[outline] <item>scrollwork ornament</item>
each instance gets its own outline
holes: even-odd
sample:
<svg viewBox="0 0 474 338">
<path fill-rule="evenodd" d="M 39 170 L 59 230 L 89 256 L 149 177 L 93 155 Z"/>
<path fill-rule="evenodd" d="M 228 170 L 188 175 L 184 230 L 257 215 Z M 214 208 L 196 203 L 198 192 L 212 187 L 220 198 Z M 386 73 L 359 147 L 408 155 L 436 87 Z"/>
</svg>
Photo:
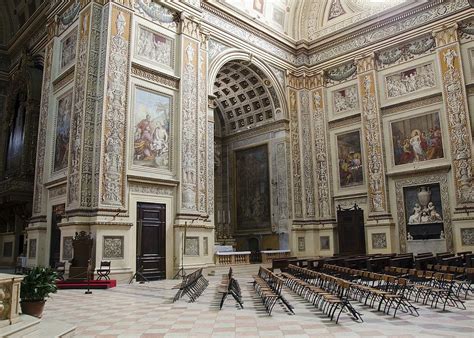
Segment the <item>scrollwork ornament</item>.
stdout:
<svg viewBox="0 0 474 338">
<path fill-rule="evenodd" d="M 300 152 L 299 129 L 298 115 L 297 102 L 297 92 L 290 89 L 289 93 L 290 113 L 290 122 L 291 144 L 291 149 L 293 181 L 294 210 L 295 217 L 303 217 L 302 194 L 302 184 L 301 171 Z"/>
</svg>

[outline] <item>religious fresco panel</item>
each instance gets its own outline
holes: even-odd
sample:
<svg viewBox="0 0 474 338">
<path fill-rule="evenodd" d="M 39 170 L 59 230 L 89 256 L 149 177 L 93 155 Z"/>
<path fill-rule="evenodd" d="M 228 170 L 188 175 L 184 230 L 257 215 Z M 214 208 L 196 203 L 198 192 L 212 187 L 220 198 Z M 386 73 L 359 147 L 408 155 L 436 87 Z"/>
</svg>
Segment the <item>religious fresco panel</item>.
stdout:
<svg viewBox="0 0 474 338">
<path fill-rule="evenodd" d="M 76 28 L 68 34 L 60 43 L 60 69 L 63 70 L 73 64 L 75 60 L 76 56 L 77 33 L 77 28 Z"/>
<path fill-rule="evenodd" d="M 240 230 L 266 229 L 271 227 L 270 216 L 269 160 L 268 159 L 268 150 L 267 145 L 263 145 L 235 152 L 236 163 L 236 194 L 237 216 L 237 228 Z"/>
<path fill-rule="evenodd" d="M 357 84 L 349 87 L 339 89 L 332 92 L 332 102 L 335 115 L 336 114 L 340 114 L 342 113 L 355 111 L 359 110 L 359 106 L 358 93 Z"/>
<path fill-rule="evenodd" d="M 438 183 L 433 184 L 405 187 L 403 190 L 405 205 L 405 210 L 407 229 L 407 237 L 410 239 L 437 239 L 444 236 L 442 233 L 444 229 L 443 224 L 443 214 L 440 190 L 440 185 Z"/>
<path fill-rule="evenodd" d="M 391 130 L 393 147 L 394 165 L 400 165 L 431 160 L 444 158 L 442 134 L 440 125 L 439 112 L 429 114 L 391 123 Z"/>
<path fill-rule="evenodd" d="M 133 160 L 133 165 L 164 169 L 169 169 L 170 163 L 169 153 L 170 141 L 170 119 L 173 98 L 171 96 L 140 88 L 135 88 L 135 98 L 133 112 L 133 133 L 134 137 Z"/>
<path fill-rule="evenodd" d="M 147 61 L 168 67 L 174 68 L 174 40 L 144 27 L 138 24 L 135 52 L 136 56 Z"/>
<path fill-rule="evenodd" d="M 337 138 L 338 161 L 339 181 L 340 188 L 344 188 L 361 185 L 363 184 L 363 168 L 360 135 L 360 131 L 356 130 L 348 133 L 338 135 Z"/>
<path fill-rule="evenodd" d="M 72 101 L 72 90 L 59 98 L 57 105 L 56 125 L 55 138 L 54 153 L 53 168 L 53 172 L 57 172 L 63 170 L 67 167 L 68 163 L 69 145 L 71 119 Z"/>
</svg>

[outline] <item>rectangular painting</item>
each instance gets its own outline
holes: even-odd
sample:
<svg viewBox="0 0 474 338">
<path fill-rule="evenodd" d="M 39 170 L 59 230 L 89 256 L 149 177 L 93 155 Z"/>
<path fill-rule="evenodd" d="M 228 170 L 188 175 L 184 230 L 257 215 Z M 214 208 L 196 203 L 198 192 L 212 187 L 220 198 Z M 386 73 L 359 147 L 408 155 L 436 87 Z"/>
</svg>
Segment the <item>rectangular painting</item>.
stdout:
<svg viewBox="0 0 474 338">
<path fill-rule="evenodd" d="M 143 59 L 172 68 L 174 67 L 174 41 L 171 39 L 165 36 L 143 27 L 139 25 L 137 35 L 136 56 Z"/>
<path fill-rule="evenodd" d="M 254 0 L 253 3 L 253 9 L 258 12 L 262 14 L 263 14 L 264 10 L 264 0 Z"/>
<path fill-rule="evenodd" d="M 55 140 L 54 151 L 53 172 L 57 172 L 66 169 L 68 164 L 69 145 L 70 133 L 70 127 L 72 104 L 72 91 L 70 91 L 58 99 L 57 108 L 56 123 Z"/>
<path fill-rule="evenodd" d="M 443 219 L 442 204 L 439 184 L 431 184 L 427 185 L 405 187 L 404 190 L 405 214 L 407 227 L 407 237 L 410 239 L 437 239 L 442 237 L 443 225 Z"/>
<path fill-rule="evenodd" d="M 434 67 L 432 63 L 420 66 L 419 66 L 390 75 L 385 78 L 387 98 L 395 98 L 422 90 L 428 88 L 436 87 L 435 72 Z"/>
<path fill-rule="evenodd" d="M 172 97 L 167 95 L 136 87 L 135 92 L 135 96 L 133 112 L 134 143 L 133 156 L 133 164 L 136 165 L 154 168 L 169 169 L 170 161 L 169 154 L 170 136 L 170 117 L 172 109 Z"/>
<path fill-rule="evenodd" d="M 444 157 L 442 139 L 442 134 L 440 126 L 439 113 L 435 112 L 430 114 L 391 123 L 391 129 L 393 146 L 394 162 L 395 165 L 400 165 L 437 159 Z"/>
<path fill-rule="evenodd" d="M 363 168 L 361 147 L 360 132 L 358 131 L 348 132 L 337 136 L 338 161 L 339 179 L 339 183 L 341 188 L 351 187 L 363 184 Z"/>
<path fill-rule="evenodd" d="M 337 114 L 359 110 L 358 90 L 356 85 L 351 86 L 337 90 L 332 93 L 333 101 L 334 112 Z"/>
<path fill-rule="evenodd" d="M 267 144 L 235 152 L 236 164 L 236 193 L 237 215 L 237 228 L 240 230 L 267 229 L 271 227 L 270 218 L 270 199 L 269 176 L 268 153 Z"/>
<path fill-rule="evenodd" d="M 76 55 L 77 32 L 77 27 L 72 32 L 67 35 L 61 42 L 60 47 L 60 66 L 61 70 L 69 66 L 74 63 Z"/>
</svg>

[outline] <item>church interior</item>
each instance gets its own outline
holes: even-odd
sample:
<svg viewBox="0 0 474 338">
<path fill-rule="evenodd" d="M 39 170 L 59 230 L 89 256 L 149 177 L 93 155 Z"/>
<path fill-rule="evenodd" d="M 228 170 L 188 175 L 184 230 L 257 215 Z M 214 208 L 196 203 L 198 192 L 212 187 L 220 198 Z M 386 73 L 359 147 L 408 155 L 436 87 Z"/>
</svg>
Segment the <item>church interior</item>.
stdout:
<svg viewBox="0 0 474 338">
<path fill-rule="evenodd" d="M 474 112 L 474 1 L 459 0 L 1 0 L 0 9 L 0 289 L 0 336 L 90 336 L 109 335 L 179 336 L 291 336 L 399 336 L 396 326 L 405 323 L 408 336 L 469 336 L 474 330 L 474 191 L 473 166 Z M 26 282 L 39 269 L 54 274 L 53 297 L 46 302 L 44 319 L 28 319 L 23 307 Z M 132 301 L 127 317 L 118 313 L 115 321 L 90 309 L 110 301 L 111 308 L 120 307 L 120 301 Z M 169 326 L 153 327 L 156 318 L 144 315 L 142 325 L 120 327 L 120 323 L 137 321 L 141 311 L 164 309 L 159 318 Z M 193 323 L 180 323 L 180 317 L 197 318 Z"/>
</svg>

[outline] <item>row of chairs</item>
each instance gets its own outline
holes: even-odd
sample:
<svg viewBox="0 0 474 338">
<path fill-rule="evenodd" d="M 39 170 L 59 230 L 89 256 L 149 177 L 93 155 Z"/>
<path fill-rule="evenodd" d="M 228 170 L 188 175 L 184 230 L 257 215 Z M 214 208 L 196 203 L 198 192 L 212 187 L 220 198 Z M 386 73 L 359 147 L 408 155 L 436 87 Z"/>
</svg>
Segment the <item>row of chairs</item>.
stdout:
<svg viewBox="0 0 474 338">
<path fill-rule="evenodd" d="M 270 315 L 276 303 L 280 301 L 287 307 L 290 312 L 294 314 L 293 308 L 288 302 L 282 295 L 283 280 L 268 269 L 260 266 L 258 274 L 253 276 L 253 286 L 259 296 L 262 300 L 266 310 L 269 315 Z"/>
<path fill-rule="evenodd" d="M 413 299 L 416 303 L 421 301 L 424 305 L 431 301 L 431 307 L 437 307 L 439 303 L 443 304 L 443 311 L 447 305 L 455 307 L 465 309 L 464 302 L 457 297 L 453 290 L 453 274 L 427 272 L 426 277 L 422 271 L 420 278 L 420 273 L 413 269 L 409 269 L 409 271 L 415 271 L 415 274 L 402 275 L 376 274 L 365 271 L 349 269 L 349 270 L 340 267 L 328 265 L 324 267 L 326 271 L 333 272 L 339 276 L 344 275 L 342 278 L 349 279 L 363 285 L 378 289 L 391 291 L 403 297 L 402 304 L 402 309 L 407 310 L 417 315 L 416 308 L 411 305 L 409 300 Z"/>
<path fill-rule="evenodd" d="M 435 264 L 437 265 L 427 264 L 427 270 L 407 269 L 402 268 L 386 267 L 385 269 L 385 273 L 396 276 L 407 277 L 412 280 L 433 280 L 435 272 L 443 273 L 449 279 L 453 278 L 452 285 L 452 292 L 459 298 L 463 293 L 466 300 L 469 294 L 469 293 L 474 294 L 473 284 L 474 278 L 474 268 L 457 267 L 441 265 Z"/>
<path fill-rule="evenodd" d="M 224 302 L 228 295 L 231 295 L 235 300 L 241 307 L 243 310 L 243 303 L 241 291 L 238 281 L 234 278 L 233 273 L 232 267 L 230 267 L 228 274 L 224 274 L 222 279 L 221 284 L 218 288 L 218 292 L 222 294 L 220 305 L 220 309 L 222 309 Z"/>
<path fill-rule="evenodd" d="M 353 308 L 349 301 L 347 294 L 351 283 L 342 279 L 289 264 L 287 272 L 281 273 L 285 281 L 287 286 L 296 293 L 311 303 L 333 320 L 338 309 L 339 311 L 336 318 L 336 325 L 341 314 L 345 309 L 352 315 L 355 320 L 359 321 L 363 321 L 360 313 Z"/>
<path fill-rule="evenodd" d="M 184 276 L 182 282 L 172 288 L 175 289 L 179 289 L 173 299 L 173 303 L 182 297 L 182 296 L 187 295 L 190 299 L 191 302 L 194 302 L 202 293 L 205 290 L 209 283 L 202 274 L 203 268 L 201 268 L 186 276 Z"/>
</svg>

